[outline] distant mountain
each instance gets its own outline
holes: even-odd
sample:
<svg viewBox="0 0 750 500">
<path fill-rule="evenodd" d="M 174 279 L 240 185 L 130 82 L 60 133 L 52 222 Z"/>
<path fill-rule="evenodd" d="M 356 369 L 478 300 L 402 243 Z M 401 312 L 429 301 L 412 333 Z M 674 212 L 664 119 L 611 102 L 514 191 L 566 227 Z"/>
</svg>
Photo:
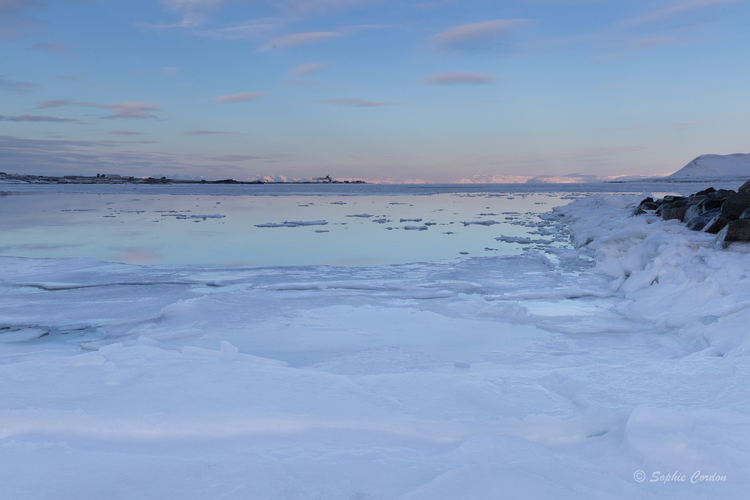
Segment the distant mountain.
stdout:
<svg viewBox="0 0 750 500">
<path fill-rule="evenodd" d="M 723 155 L 708 154 L 697 157 L 680 170 L 670 175 L 656 180 L 671 181 L 705 181 L 736 180 L 741 179 L 746 180 L 750 178 L 750 154 L 737 154 Z"/>
</svg>

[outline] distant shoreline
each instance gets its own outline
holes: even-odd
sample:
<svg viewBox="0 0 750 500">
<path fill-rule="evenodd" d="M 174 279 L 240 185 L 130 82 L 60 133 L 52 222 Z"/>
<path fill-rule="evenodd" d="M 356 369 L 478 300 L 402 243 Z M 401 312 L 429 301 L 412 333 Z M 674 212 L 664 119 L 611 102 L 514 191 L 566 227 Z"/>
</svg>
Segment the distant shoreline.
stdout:
<svg viewBox="0 0 750 500">
<path fill-rule="evenodd" d="M 131 184 L 142 185 L 165 184 L 235 184 L 242 185 L 265 184 L 312 184 L 316 185 L 327 184 L 366 184 L 367 182 L 362 180 L 348 181 L 349 180 L 339 181 L 328 177 L 307 181 L 293 181 L 271 182 L 262 180 L 246 181 L 238 181 L 234 179 L 226 179 L 213 181 L 203 180 L 180 180 L 163 177 L 159 178 L 124 177 L 119 175 L 98 175 L 94 177 L 88 176 L 48 176 L 8 174 L 0 171 L 0 181 L 11 181 L 11 183 L 28 184 Z"/>
</svg>

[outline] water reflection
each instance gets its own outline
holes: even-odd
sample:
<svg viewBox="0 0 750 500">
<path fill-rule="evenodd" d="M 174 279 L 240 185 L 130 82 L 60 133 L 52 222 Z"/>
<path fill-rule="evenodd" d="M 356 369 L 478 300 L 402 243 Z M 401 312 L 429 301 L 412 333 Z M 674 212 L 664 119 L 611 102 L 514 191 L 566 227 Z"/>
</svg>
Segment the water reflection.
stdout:
<svg viewBox="0 0 750 500">
<path fill-rule="evenodd" d="M 549 225 L 537 216 L 567 202 L 569 193 L 459 194 L 440 194 L 425 196 L 365 196 L 349 197 L 315 196 L 229 196 L 97 194 L 45 193 L 1 197 L 0 202 L 2 241 L 0 255 L 31 257 L 89 257 L 103 260 L 139 264 L 229 264 L 267 266 L 290 265 L 313 265 L 364 266 L 442 260 L 450 258 L 518 254 L 542 241 L 564 247 L 567 238 L 554 230 L 540 231 L 539 225 Z M 503 236 L 529 238 L 534 244 L 509 243 L 495 239 Z"/>
</svg>

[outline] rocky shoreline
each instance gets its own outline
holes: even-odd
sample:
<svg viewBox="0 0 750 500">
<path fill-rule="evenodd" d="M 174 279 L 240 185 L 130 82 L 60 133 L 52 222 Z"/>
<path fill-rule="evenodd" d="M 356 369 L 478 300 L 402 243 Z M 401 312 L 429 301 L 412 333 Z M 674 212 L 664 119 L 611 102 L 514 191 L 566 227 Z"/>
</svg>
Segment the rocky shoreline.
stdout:
<svg viewBox="0 0 750 500">
<path fill-rule="evenodd" d="M 633 212 L 633 215 L 650 214 L 658 216 L 665 220 L 679 220 L 685 223 L 689 229 L 717 235 L 717 240 L 725 247 L 734 242 L 750 242 L 750 181 L 746 181 L 737 191 L 722 189 L 717 190 L 711 187 L 685 197 L 681 196 L 666 196 L 662 199 L 644 198 Z"/>
</svg>

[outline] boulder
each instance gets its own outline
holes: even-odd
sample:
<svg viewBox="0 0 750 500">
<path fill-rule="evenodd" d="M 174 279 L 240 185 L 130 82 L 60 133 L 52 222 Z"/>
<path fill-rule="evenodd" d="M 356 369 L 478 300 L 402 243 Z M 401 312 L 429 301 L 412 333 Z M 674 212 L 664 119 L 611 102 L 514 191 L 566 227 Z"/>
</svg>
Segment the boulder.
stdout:
<svg viewBox="0 0 750 500">
<path fill-rule="evenodd" d="M 716 208 L 720 208 L 723 204 L 726 198 L 709 198 L 700 203 L 701 208 L 707 211 Z"/>
<path fill-rule="evenodd" d="M 750 208 L 742 212 L 741 216 L 740 214 L 740 219 L 750 219 Z"/>
<path fill-rule="evenodd" d="M 698 215 L 702 214 L 704 212 L 699 205 L 693 205 L 688 207 L 683 217 L 683 221 L 686 222 Z"/>
<path fill-rule="evenodd" d="M 727 224 L 729 220 L 725 218 L 719 212 L 705 225 L 702 231 L 712 234 L 716 234 L 724 228 Z"/>
<path fill-rule="evenodd" d="M 698 192 L 697 191 L 696 196 L 709 196 L 717 191 L 712 187 L 710 187 L 706 189 Z"/>
<path fill-rule="evenodd" d="M 708 199 L 708 198 L 709 197 L 705 196 L 691 195 L 693 196 L 689 197 L 686 203 L 686 206 L 689 207 L 696 205 L 698 205 Z"/>
<path fill-rule="evenodd" d="M 746 209 L 750 208 L 750 190 L 734 194 L 728 197 L 722 206 L 722 216 L 730 220 L 734 220 L 739 219 L 740 216 Z"/>
<path fill-rule="evenodd" d="M 664 220 L 672 220 L 676 219 L 682 221 L 685 214 L 687 210 L 687 208 L 683 206 L 677 207 L 673 206 L 667 209 L 661 211 L 661 215 Z"/>
<path fill-rule="evenodd" d="M 750 242 L 750 220 L 746 219 L 731 220 L 717 235 L 717 240 L 723 243 L 725 247 L 732 242 Z"/>
<path fill-rule="evenodd" d="M 696 231 L 700 231 L 715 217 L 720 214 L 720 209 L 716 208 L 709 211 L 698 214 L 688 218 L 687 213 L 685 218 L 688 228 Z"/>
<path fill-rule="evenodd" d="M 664 196 L 663 201 L 667 203 L 671 203 L 676 201 L 685 200 L 686 198 L 687 197 L 680 196 L 666 195 L 668 196 Z"/>
</svg>

